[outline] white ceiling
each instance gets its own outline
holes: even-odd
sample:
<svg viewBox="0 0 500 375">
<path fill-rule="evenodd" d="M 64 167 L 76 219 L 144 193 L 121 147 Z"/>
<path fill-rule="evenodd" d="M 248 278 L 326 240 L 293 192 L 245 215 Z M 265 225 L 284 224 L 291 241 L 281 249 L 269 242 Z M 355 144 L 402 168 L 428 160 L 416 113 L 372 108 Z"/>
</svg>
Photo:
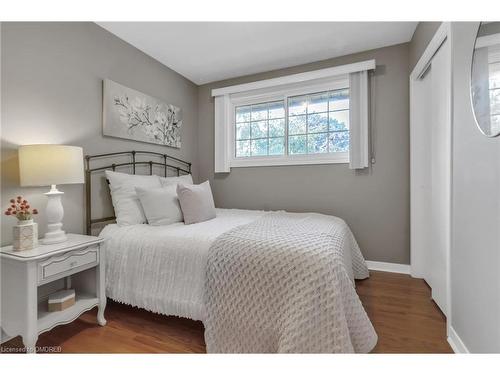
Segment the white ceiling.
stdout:
<svg viewBox="0 0 500 375">
<path fill-rule="evenodd" d="M 408 42 L 411 38 L 418 22 L 222 22 L 98 22 L 99 25 L 199 85 L 224 79 L 283 68 L 401 43 Z"/>
</svg>

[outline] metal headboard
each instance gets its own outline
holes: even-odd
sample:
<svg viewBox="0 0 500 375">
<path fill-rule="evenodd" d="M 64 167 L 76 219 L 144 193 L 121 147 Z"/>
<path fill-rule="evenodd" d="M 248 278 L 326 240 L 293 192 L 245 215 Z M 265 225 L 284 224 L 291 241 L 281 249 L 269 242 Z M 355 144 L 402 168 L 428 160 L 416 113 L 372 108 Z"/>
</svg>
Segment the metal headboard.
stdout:
<svg viewBox="0 0 500 375">
<path fill-rule="evenodd" d="M 167 177 L 167 172 L 169 168 L 177 172 L 177 177 L 182 173 L 191 174 L 191 163 L 165 154 L 147 151 L 134 151 L 117 152 L 94 155 L 89 155 L 85 156 L 85 171 L 86 215 L 86 233 L 90 236 L 93 224 L 101 223 L 116 220 L 115 216 L 92 219 L 91 205 L 92 201 L 92 189 L 91 178 L 95 172 L 102 172 L 106 170 L 111 170 L 115 171 L 117 167 L 132 166 L 132 174 L 136 175 L 136 166 L 140 165 L 145 166 L 149 166 L 149 174 L 153 175 L 153 166 L 162 167 L 164 176 Z M 114 163 L 105 166 L 91 167 L 92 162 L 96 159 L 123 157 L 130 156 L 132 161 L 128 162 Z M 151 160 L 147 161 L 137 161 L 137 155 L 148 155 L 156 158 L 156 161 Z"/>
</svg>

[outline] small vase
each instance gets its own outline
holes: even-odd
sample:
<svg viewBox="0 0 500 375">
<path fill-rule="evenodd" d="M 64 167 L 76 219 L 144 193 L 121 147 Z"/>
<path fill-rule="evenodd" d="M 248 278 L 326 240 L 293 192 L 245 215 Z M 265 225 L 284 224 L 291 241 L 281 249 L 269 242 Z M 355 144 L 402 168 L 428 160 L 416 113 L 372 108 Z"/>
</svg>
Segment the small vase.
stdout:
<svg viewBox="0 0 500 375">
<path fill-rule="evenodd" d="M 30 250 L 38 246 L 38 229 L 37 224 L 31 219 L 29 220 L 18 220 L 18 224 L 13 226 L 13 250 L 18 251 Z"/>
</svg>

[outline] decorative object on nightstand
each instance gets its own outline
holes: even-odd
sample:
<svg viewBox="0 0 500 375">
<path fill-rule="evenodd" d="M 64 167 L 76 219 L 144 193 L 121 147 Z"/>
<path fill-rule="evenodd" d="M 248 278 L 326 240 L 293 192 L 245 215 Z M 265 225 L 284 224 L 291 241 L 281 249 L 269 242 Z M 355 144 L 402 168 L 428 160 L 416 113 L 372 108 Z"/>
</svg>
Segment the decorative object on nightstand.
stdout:
<svg viewBox="0 0 500 375">
<path fill-rule="evenodd" d="M 42 245 L 31 250 L 20 252 L 15 252 L 11 246 L 2 247 L 0 251 L 1 285 L 2 305 L 1 303 L 2 329 L 9 337 L 22 336 L 23 342 L 29 352 L 34 352 L 39 334 L 50 330 L 58 325 L 70 323 L 79 317 L 82 313 L 98 306 L 97 323 L 103 327 L 106 323 L 104 312 L 106 304 L 105 287 L 105 263 L 104 252 L 100 246 L 104 239 L 97 237 L 74 234 L 67 234 L 68 240 L 61 244 Z M 51 311 L 48 300 L 55 292 L 68 293 L 69 289 L 74 290 L 74 304 L 60 311 Z M 62 306 L 69 304 L 64 296 L 58 300 Z"/>
<path fill-rule="evenodd" d="M 13 230 L 13 249 L 16 251 L 30 250 L 37 246 L 38 242 L 38 230 L 37 223 L 33 222 L 32 215 L 38 214 L 37 209 L 32 209 L 28 201 L 19 196 L 15 199 L 10 199 L 10 205 L 4 213 L 6 216 L 15 216 L 18 220 L 17 225 L 14 225 Z"/>
<path fill-rule="evenodd" d="M 48 224 L 48 230 L 42 241 L 43 244 L 54 244 L 63 242 L 67 240 L 67 236 L 62 229 L 62 221 L 64 214 L 61 198 L 64 193 L 60 191 L 56 188 L 56 184 L 80 184 L 84 182 L 83 167 L 83 153 L 82 148 L 72 146 L 39 144 L 37 145 L 30 145 L 20 146 L 19 151 L 19 158 L 20 178 L 21 186 L 51 186 L 51 190 L 45 194 L 48 198 L 46 212 Z"/>
<path fill-rule="evenodd" d="M 61 311 L 67 309 L 75 304 L 75 289 L 64 289 L 49 295 L 48 300 L 48 311 L 50 312 Z"/>
</svg>

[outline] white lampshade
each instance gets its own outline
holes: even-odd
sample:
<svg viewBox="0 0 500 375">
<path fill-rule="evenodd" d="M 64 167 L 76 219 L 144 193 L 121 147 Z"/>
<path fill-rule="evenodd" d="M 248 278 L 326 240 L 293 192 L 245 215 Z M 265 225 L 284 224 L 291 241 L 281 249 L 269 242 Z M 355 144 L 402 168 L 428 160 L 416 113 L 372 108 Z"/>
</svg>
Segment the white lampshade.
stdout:
<svg viewBox="0 0 500 375">
<path fill-rule="evenodd" d="M 83 165 L 83 151 L 81 147 L 61 145 L 54 145 L 39 144 L 21 146 L 18 150 L 21 186 L 45 186 L 61 184 L 75 184 L 84 182 Z"/>
</svg>

